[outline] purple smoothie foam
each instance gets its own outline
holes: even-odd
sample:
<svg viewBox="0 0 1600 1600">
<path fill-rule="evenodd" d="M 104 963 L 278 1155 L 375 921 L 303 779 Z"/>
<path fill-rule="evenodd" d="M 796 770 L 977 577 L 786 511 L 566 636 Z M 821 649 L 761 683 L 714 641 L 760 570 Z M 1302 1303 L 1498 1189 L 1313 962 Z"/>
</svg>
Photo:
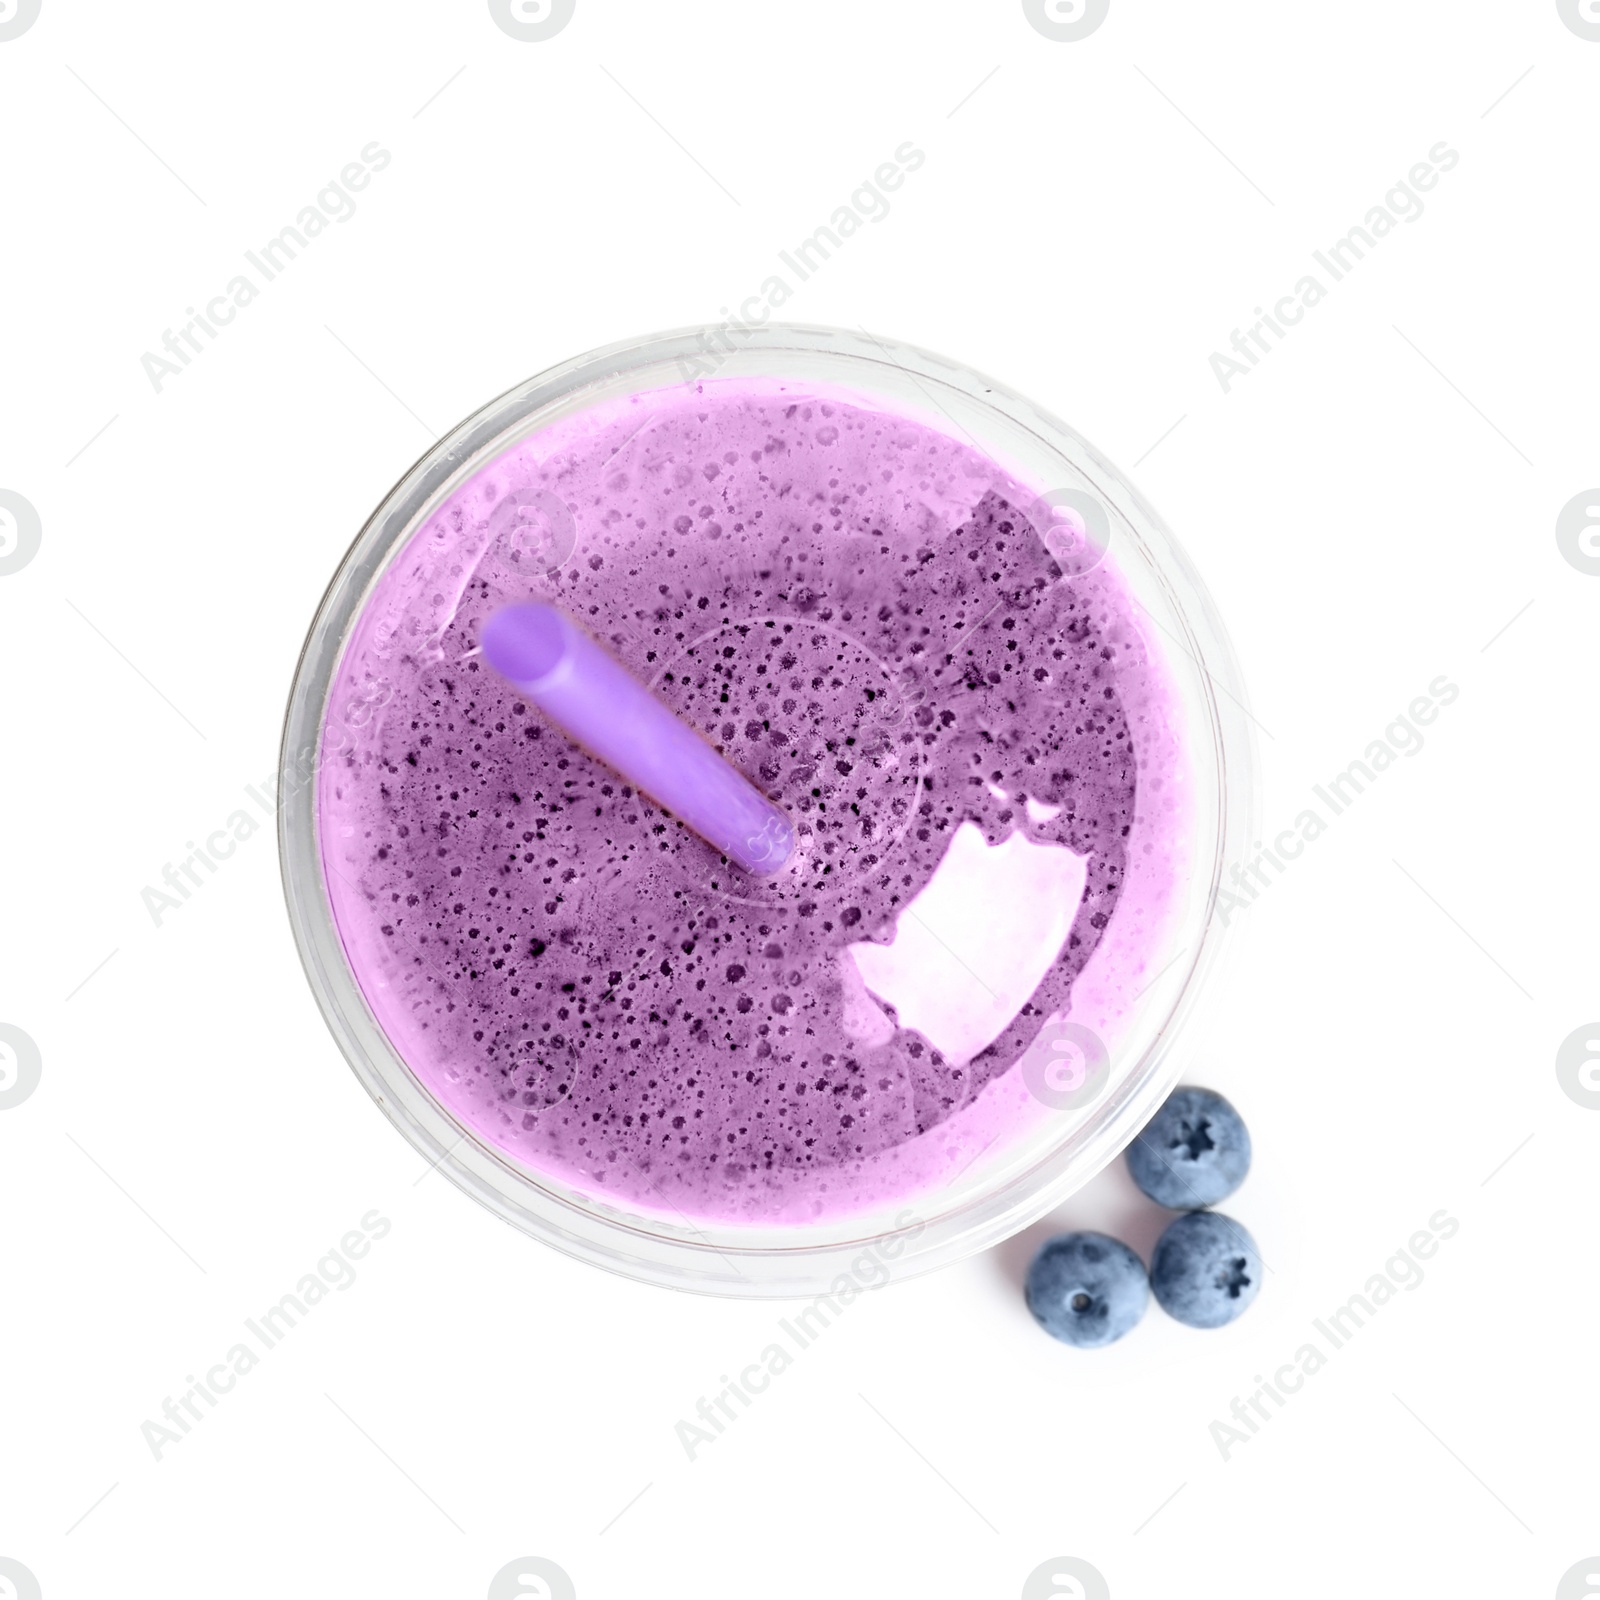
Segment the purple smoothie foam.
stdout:
<svg viewBox="0 0 1600 1600">
<path fill-rule="evenodd" d="M 1034 1112 L 1014 1070 L 1052 1017 L 1084 1018 L 1107 1033 L 1126 1010 L 1173 892 L 1184 797 L 1179 739 L 1163 673 L 1111 562 L 1066 580 L 1026 511 L 1039 493 L 936 425 L 847 390 L 766 379 L 725 379 L 647 392 L 569 415 L 516 445 L 462 484 L 392 559 L 354 625 L 329 698 L 341 731 L 320 769 L 318 811 L 326 880 L 341 939 L 369 1006 L 412 1071 L 457 1119 L 527 1168 L 618 1204 L 705 1220 L 774 1223 L 841 1215 L 917 1194 Z M 531 598 L 560 605 L 795 821 L 795 855 L 771 880 L 749 877 L 571 743 L 480 659 L 481 624 L 505 603 Z M 865 986 L 853 947 L 891 945 L 965 823 L 991 848 L 1021 835 L 1046 862 L 1082 857 L 1082 898 L 1042 958 L 1043 976 L 969 1051 L 943 1048 Z M 930 969 L 926 986 L 951 991 L 966 979 Z"/>
</svg>

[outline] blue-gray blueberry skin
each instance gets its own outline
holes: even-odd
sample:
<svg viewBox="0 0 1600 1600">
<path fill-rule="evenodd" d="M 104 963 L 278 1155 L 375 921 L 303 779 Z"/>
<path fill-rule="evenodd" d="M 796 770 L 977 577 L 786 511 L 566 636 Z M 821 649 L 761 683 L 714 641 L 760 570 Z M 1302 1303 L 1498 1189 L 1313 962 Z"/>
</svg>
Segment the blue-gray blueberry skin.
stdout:
<svg viewBox="0 0 1600 1600">
<path fill-rule="evenodd" d="M 1242 1183 L 1250 1167 L 1252 1150 L 1249 1132 L 1236 1110 L 1224 1097 L 1208 1089 L 1184 1087 L 1175 1091 L 1125 1153 L 1129 1171 L 1138 1187 L 1154 1202 L 1173 1209 L 1190 1210 L 1211 1206 L 1230 1196 Z"/>
<path fill-rule="evenodd" d="M 1141 1319 L 1149 1300 L 1148 1276 L 1141 1260 L 1128 1246 L 1109 1236 L 1092 1232 L 1075 1232 L 1054 1237 L 1041 1248 L 1029 1268 L 1026 1283 L 1026 1302 L 1037 1323 L 1054 1338 L 1077 1348 L 1099 1348 L 1119 1340 Z"/>
<path fill-rule="evenodd" d="M 1177 1321 L 1193 1328 L 1217 1328 L 1232 1322 L 1248 1308 L 1259 1292 L 1262 1273 L 1261 1257 L 1253 1238 L 1241 1225 L 1215 1211 L 1192 1211 L 1174 1220 L 1159 1239 L 1151 1260 L 1150 1287 L 1161 1307 Z"/>
</svg>

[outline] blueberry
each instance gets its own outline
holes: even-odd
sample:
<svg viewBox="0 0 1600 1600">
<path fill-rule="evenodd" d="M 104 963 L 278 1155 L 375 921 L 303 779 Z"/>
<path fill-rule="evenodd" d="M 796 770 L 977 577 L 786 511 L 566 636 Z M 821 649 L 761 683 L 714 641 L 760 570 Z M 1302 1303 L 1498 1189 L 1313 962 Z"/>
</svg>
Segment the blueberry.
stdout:
<svg viewBox="0 0 1600 1600">
<path fill-rule="evenodd" d="M 1262 1269 L 1260 1254 L 1252 1237 L 1243 1227 L 1215 1211 L 1192 1211 L 1175 1219 L 1161 1236 L 1151 1259 L 1150 1286 L 1159 1304 L 1171 1317 L 1193 1328 L 1216 1328 L 1235 1320 L 1252 1303 L 1259 1291 Z"/>
<path fill-rule="evenodd" d="M 1185 1087 L 1174 1092 L 1126 1152 L 1127 1166 L 1136 1184 L 1149 1198 L 1168 1208 L 1188 1210 L 1211 1206 L 1232 1194 L 1244 1180 L 1251 1162 L 1251 1141 L 1244 1123 L 1228 1100 L 1210 1090 Z"/>
<path fill-rule="evenodd" d="M 1076 1232 L 1049 1239 L 1034 1258 L 1026 1278 L 1026 1300 L 1034 1319 L 1054 1338 L 1079 1348 L 1098 1348 L 1118 1340 L 1138 1322 L 1148 1303 L 1149 1285 L 1145 1269 L 1138 1256 L 1122 1242 L 1099 1233 Z"/>
</svg>

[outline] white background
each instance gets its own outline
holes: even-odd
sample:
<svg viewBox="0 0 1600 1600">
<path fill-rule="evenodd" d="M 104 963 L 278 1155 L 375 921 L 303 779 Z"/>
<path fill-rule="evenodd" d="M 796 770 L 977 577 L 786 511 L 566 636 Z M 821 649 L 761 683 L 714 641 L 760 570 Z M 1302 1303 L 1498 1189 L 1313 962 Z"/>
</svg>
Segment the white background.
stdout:
<svg viewBox="0 0 1600 1600">
<path fill-rule="evenodd" d="M 36 25 L 1 47 L 0 483 L 38 508 L 41 552 L 0 584 L 0 671 L 5 687 L 0 1017 L 38 1042 L 42 1084 L 0 1122 L 0 1554 L 27 1565 L 46 1596 L 484 1596 L 497 1569 L 525 1553 L 559 1562 L 582 1596 L 1014 1595 L 1047 1557 L 1092 1561 L 1116 1596 L 1553 1595 L 1565 1570 L 1596 1551 L 1593 1187 L 1600 1116 L 1561 1093 L 1553 1065 L 1561 1039 L 1596 1017 L 1593 668 L 1600 581 L 1562 559 L 1553 533 L 1560 508 L 1599 480 L 1594 187 L 1600 48 L 1564 25 L 1556 5 L 1122 1 L 1084 42 L 1046 40 L 1017 4 L 587 0 L 552 41 L 517 43 L 477 4 L 44 4 Z M 673 1425 L 769 1342 L 780 1307 L 692 1299 L 616 1280 L 533 1245 L 424 1169 L 340 1061 L 297 966 L 267 829 L 157 929 L 139 895 L 271 773 L 295 654 L 333 567 L 378 497 L 439 432 L 519 379 L 599 343 L 721 316 L 908 138 L 928 153 L 892 205 L 794 296 L 786 315 L 903 337 L 972 362 L 1064 417 L 1129 470 L 1193 556 L 1233 633 L 1259 721 L 1266 825 L 1278 831 L 1441 673 L 1461 697 L 1248 913 L 1193 1035 L 1190 1077 L 1228 1092 L 1253 1126 L 1256 1169 L 1228 1208 L 1256 1233 L 1271 1271 L 1256 1308 L 1224 1332 L 1185 1331 L 1159 1313 L 1104 1353 L 1057 1347 L 1028 1321 L 1018 1283 L 1030 1239 L 861 1302 L 692 1464 Z M 393 1222 L 349 1291 L 333 1295 L 158 1464 L 139 1430 L 373 1207 Z M 373 139 L 393 153 L 349 220 L 332 227 L 158 395 L 139 362 Z M 1460 1232 L 1257 1436 L 1225 1462 L 1207 1430 L 1442 1207 Z M 1444 139 L 1460 165 L 1228 395 L 1207 360 Z M 1147 1253 L 1160 1225 L 1116 1165 L 1051 1220 L 1110 1228 Z"/>
</svg>

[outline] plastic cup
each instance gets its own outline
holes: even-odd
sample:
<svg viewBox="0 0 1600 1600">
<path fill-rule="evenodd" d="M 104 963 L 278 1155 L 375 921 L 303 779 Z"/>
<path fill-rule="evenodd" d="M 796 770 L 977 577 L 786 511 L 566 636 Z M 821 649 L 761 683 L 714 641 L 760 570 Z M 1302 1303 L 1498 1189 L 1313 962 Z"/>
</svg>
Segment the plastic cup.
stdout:
<svg viewBox="0 0 1600 1600">
<path fill-rule="evenodd" d="M 340 564 L 313 622 L 290 695 L 282 752 L 280 847 L 291 926 L 317 1002 L 355 1074 L 422 1158 L 503 1219 L 571 1255 L 643 1281 L 746 1298 L 842 1293 L 921 1273 L 1001 1241 L 1044 1215 L 1115 1157 L 1161 1104 L 1183 1067 L 1179 1041 L 1227 931 L 1215 908 L 1225 863 L 1245 853 L 1255 805 L 1251 726 L 1238 670 L 1216 610 L 1177 544 L 1134 490 L 1086 441 L 1036 406 L 962 365 L 902 344 L 826 328 L 772 325 L 722 339 L 709 377 L 704 330 L 680 331 L 591 352 L 529 380 L 469 417 L 429 450 L 385 497 Z M 1160 836 L 1142 808 L 1129 831 L 1128 882 L 1144 872 L 1155 887 L 1148 916 L 1114 909 L 1063 1010 L 1042 1019 L 1036 1038 L 988 1084 L 979 1100 L 919 1151 L 916 1183 L 845 1208 L 768 1217 L 709 1216 L 609 1190 L 516 1157 L 501 1139 L 457 1115 L 397 1048 L 349 956 L 335 914 L 317 796 L 331 762 L 357 754 L 388 699 L 383 682 L 341 680 L 341 662 L 384 576 L 417 539 L 432 539 L 447 558 L 452 526 L 439 512 L 483 470 L 549 429 L 576 427 L 635 396 L 724 379 L 843 394 L 970 446 L 1008 483 L 1066 583 L 1111 585 L 1127 599 L 1130 673 L 1161 685 L 1174 751 Z M 510 590 L 584 554 L 591 510 L 532 489 L 487 517 L 483 530 Z M 860 957 L 864 971 L 887 962 L 881 943 Z"/>
</svg>

